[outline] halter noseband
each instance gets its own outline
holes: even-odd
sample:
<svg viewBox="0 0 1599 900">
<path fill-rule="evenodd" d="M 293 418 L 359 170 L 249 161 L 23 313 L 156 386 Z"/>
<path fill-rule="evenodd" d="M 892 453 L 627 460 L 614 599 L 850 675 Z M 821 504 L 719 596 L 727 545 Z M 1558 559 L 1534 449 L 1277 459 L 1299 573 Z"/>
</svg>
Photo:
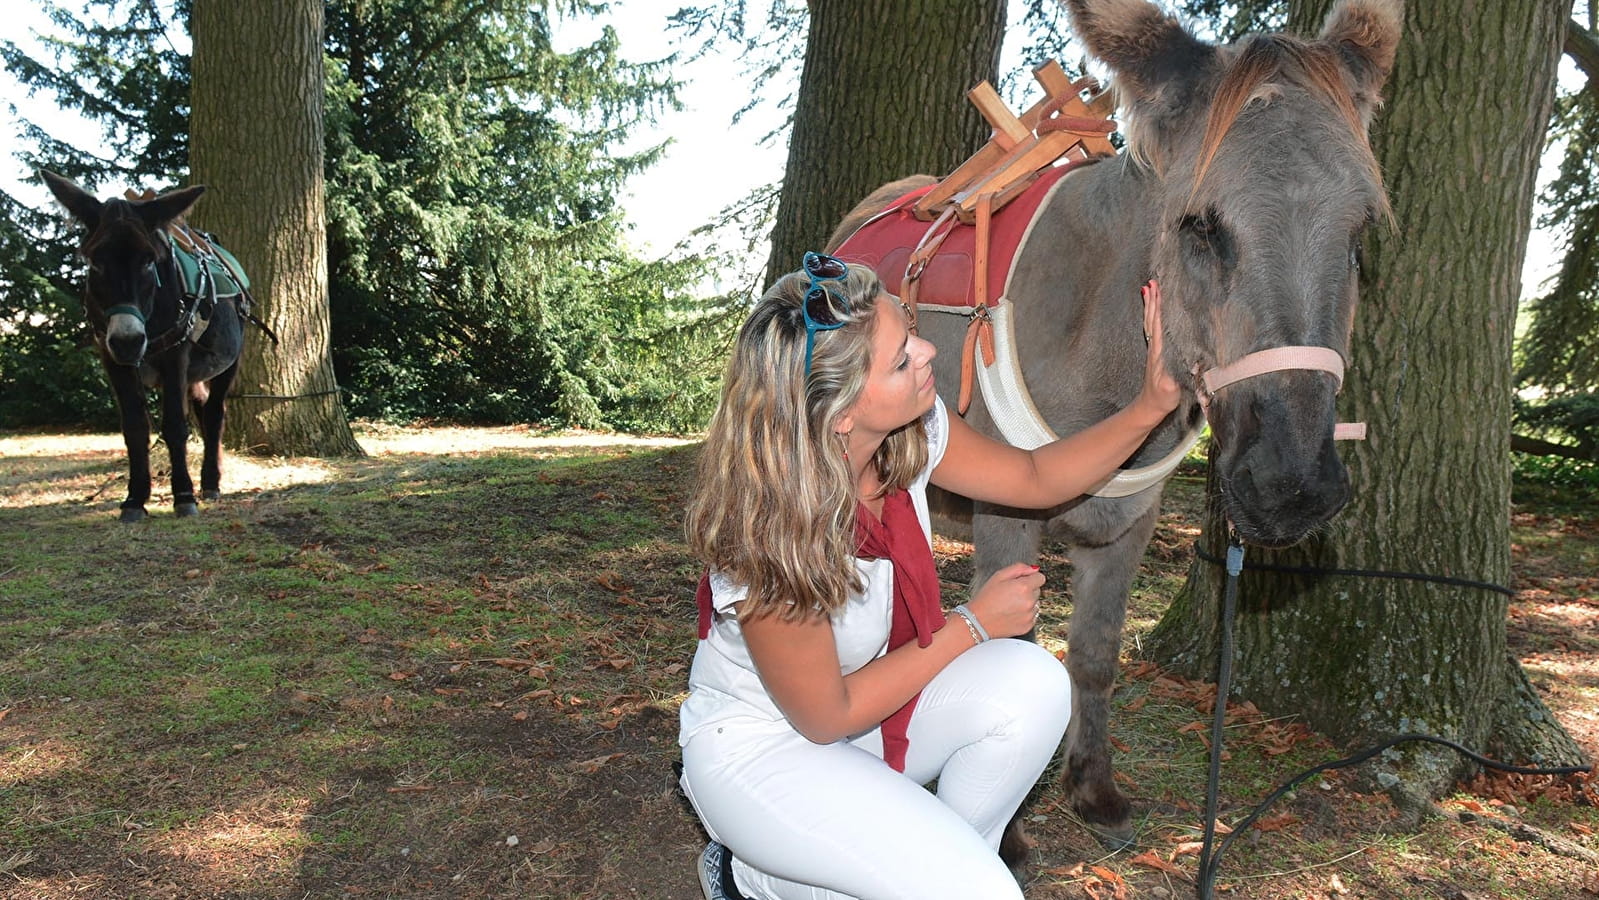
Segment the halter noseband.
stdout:
<svg viewBox="0 0 1599 900">
<path fill-rule="evenodd" d="M 1331 348 L 1315 346 L 1283 346 L 1250 353 L 1225 366 L 1204 370 L 1196 363 L 1192 370 L 1197 380 L 1196 393 L 1201 407 L 1207 417 L 1211 400 L 1221 389 L 1239 381 L 1270 372 L 1292 369 L 1320 370 L 1332 374 L 1340 389 L 1343 380 L 1344 364 L 1342 356 Z M 1366 436 L 1366 423 L 1336 423 L 1333 436 L 1335 440 L 1364 440 Z"/>
</svg>

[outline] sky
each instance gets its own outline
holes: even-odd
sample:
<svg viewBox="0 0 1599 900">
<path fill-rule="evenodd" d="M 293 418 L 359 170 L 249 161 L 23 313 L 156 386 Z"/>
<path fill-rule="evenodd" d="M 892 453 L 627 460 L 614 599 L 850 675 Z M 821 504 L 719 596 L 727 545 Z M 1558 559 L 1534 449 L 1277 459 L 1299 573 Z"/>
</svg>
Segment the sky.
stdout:
<svg viewBox="0 0 1599 900">
<path fill-rule="evenodd" d="M 722 53 L 679 66 L 675 74 L 687 84 L 681 94 L 684 109 L 663 114 L 647 141 L 666 136 L 672 142 L 663 161 L 651 170 L 633 178 L 621 203 L 632 225 L 631 238 L 636 250 L 649 254 L 665 254 L 690 231 L 757 186 L 778 181 L 787 155 L 784 144 L 762 145 L 759 140 L 778 123 L 773 112 L 757 113 L 735 125 L 732 116 L 748 98 L 737 59 Z M 0 71 L 0 187 L 29 202 L 43 202 L 44 192 L 11 155 L 17 127 L 8 107 L 13 104 L 27 117 L 44 124 L 58 137 L 84 145 L 98 141 L 97 128 L 55 109 L 48 95 L 29 98 L 8 75 Z M 675 50 L 665 24 L 669 15 L 684 5 L 684 0 L 613 0 L 610 21 L 621 37 L 623 57 L 637 62 L 661 59 Z M 0 39 L 31 45 L 31 32 L 48 24 L 32 0 L 9 0 L 6 15 L 0 21 Z M 1553 273 L 1553 236 L 1534 231 L 1523 276 L 1525 292 Z M 566 26 L 556 36 L 574 45 L 589 38 L 583 27 Z M 1563 75 L 1572 77 L 1576 74 L 1569 61 L 1563 64 Z M 1543 179 L 1553 176 L 1546 165 Z"/>
</svg>

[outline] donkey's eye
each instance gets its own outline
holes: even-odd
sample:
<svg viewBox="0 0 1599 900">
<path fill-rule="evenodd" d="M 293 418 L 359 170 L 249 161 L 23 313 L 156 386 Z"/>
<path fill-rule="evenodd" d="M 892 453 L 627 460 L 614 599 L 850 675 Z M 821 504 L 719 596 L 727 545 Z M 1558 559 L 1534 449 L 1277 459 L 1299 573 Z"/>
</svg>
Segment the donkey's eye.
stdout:
<svg viewBox="0 0 1599 900">
<path fill-rule="evenodd" d="M 1230 233 L 1214 210 L 1210 209 L 1201 214 L 1186 215 L 1179 221 L 1178 228 L 1184 249 L 1195 256 L 1212 259 L 1229 266 L 1234 262 L 1234 249 Z"/>
</svg>

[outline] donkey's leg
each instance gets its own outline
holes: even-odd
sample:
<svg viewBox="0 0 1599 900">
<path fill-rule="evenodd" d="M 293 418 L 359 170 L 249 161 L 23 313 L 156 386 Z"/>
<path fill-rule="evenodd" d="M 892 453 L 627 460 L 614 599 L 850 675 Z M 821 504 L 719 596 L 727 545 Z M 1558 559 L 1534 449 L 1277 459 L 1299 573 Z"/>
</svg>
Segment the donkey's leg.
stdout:
<svg viewBox="0 0 1599 900">
<path fill-rule="evenodd" d="M 201 498 L 207 501 L 220 500 L 221 458 L 221 439 L 225 417 L 225 401 L 237 371 L 237 362 L 209 381 L 196 383 L 191 389 L 197 407 L 196 412 L 200 423 L 204 449 L 201 473 Z"/>
<path fill-rule="evenodd" d="M 186 412 L 187 386 L 186 382 L 187 356 L 186 348 L 180 348 L 173 353 L 178 357 L 162 368 L 161 406 L 162 410 L 161 434 L 167 445 L 171 467 L 170 480 L 175 514 L 181 517 L 197 515 L 198 508 L 192 480 L 187 468 L 187 441 L 189 430 Z"/>
<path fill-rule="evenodd" d="M 145 391 L 134 368 L 105 362 L 105 367 L 117 404 L 128 464 L 128 493 L 120 508 L 119 520 L 124 523 L 139 522 L 147 516 L 145 505 L 151 493 L 151 479 L 149 463 L 149 448 L 150 428 Z"/>
<path fill-rule="evenodd" d="M 1123 849 L 1131 843 L 1130 803 L 1113 782 L 1108 737 L 1110 701 L 1118 668 L 1121 636 L 1132 579 L 1152 534 L 1159 506 L 1153 502 L 1127 530 L 1109 544 L 1095 547 L 1074 546 L 1071 551 L 1073 566 L 1073 609 L 1068 628 L 1069 642 L 1067 665 L 1073 681 L 1073 712 L 1067 734 L 1064 779 L 1072 806 L 1103 842 L 1114 849 Z"/>
<path fill-rule="evenodd" d="M 972 595 L 999 569 L 1017 562 L 1032 564 L 1037 563 L 1045 522 L 1036 518 L 1018 518 L 1003 514 L 1007 509 L 974 501 L 972 505 L 971 540 L 974 545 Z M 1033 842 L 1025 833 L 1024 818 L 1028 807 L 1025 802 L 1008 824 L 1002 836 L 998 852 L 1002 860 L 1013 869 L 1019 869 L 1025 861 Z M 1025 638 L 1033 639 L 1030 632 Z"/>
<path fill-rule="evenodd" d="M 1038 560 L 1045 522 L 1037 517 L 1017 517 L 1014 510 L 974 501 L 972 508 L 971 537 L 974 549 L 971 591 L 973 595 L 998 570 L 1014 563 L 1034 564 Z"/>
</svg>

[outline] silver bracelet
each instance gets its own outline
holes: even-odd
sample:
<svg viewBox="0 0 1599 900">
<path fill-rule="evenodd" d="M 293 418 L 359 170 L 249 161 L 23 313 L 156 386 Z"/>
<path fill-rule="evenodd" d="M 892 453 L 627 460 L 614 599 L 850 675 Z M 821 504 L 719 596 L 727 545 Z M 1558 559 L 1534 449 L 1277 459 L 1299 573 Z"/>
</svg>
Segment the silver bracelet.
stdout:
<svg viewBox="0 0 1599 900">
<path fill-rule="evenodd" d="M 985 642 L 991 638 L 976 617 L 964 603 L 954 607 L 954 612 L 961 616 L 965 621 L 976 645 Z"/>
</svg>

